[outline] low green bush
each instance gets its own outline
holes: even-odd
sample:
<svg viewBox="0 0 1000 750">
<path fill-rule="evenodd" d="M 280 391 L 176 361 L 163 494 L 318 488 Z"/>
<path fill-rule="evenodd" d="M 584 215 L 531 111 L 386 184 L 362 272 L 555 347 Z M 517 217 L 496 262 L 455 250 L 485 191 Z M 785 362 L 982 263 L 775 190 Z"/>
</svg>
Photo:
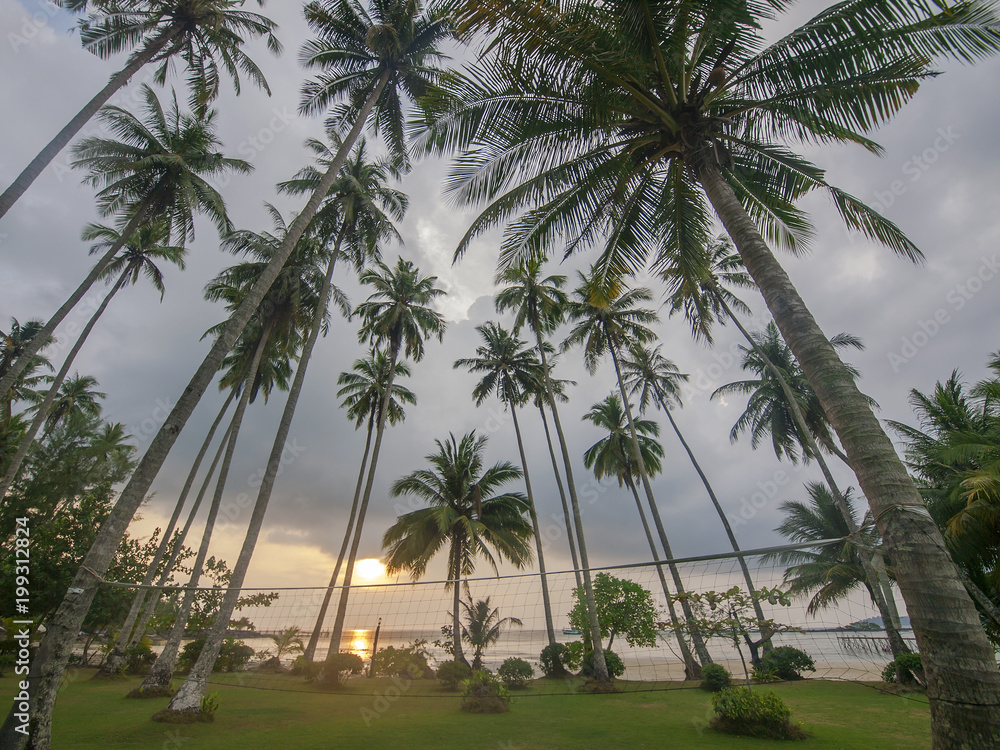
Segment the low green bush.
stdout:
<svg viewBox="0 0 1000 750">
<path fill-rule="evenodd" d="M 151 642 L 144 638 L 140 643 L 127 649 L 125 653 L 124 671 L 129 674 L 136 675 L 146 673 L 151 665 L 155 662 L 157 656 L 151 647 Z"/>
<path fill-rule="evenodd" d="M 454 691 L 458 689 L 460 683 L 471 676 L 472 671 L 467 663 L 459 661 L 448 661 L 443 663 L 438 667 L 436 675 L 438 679 L 446 690 Z"/>
<path fill-rule="evenodd" d="M 921 657 L 916 653 L 903 654 L 898 660 L 891 661 L 884 669 L 882 673 L 883 682 L 892 683 L 898 682 L 897 665 L 901 666 L 904 672 L 904 678 L 908 678 L 916 681 L 921 685 L 925 685 L 925 680 Z"/>
<path fill-rule="evenodd" d="M 433 678 L 434 674 L 428 663 L 425 640 L 416 640 L 408 646 L 398 648 L 391 646 L 380 649 L 373 659 L 373 670 L 376 675 L 407 677 L 412 679 Z"/>
<path fill-rule="evenodd" d="M 471 713 L 503 713 L 509 711 L 511 699 L 509 691 L 501 683 L 498 677 L 486 670 L 475 670 L 470 678 L 463 682 L 464 690 L 464 696 L 461 706 L 462 710 Z"/>
<path fill-rule="evenodd" d="M 717 692 L 731 686 L 731 675 L 725 667 L 714 663 L 710 663 L 703 666 L 701 687 L 706 690 Z"/>
<path fill-rule="evenodd" d="M 353 675 L 361 674 L 365 663 L 359 655 L 349 652 L 340 652 L 329 655 L 323 663 L 321 672 L 315 681 L 322 687 L 336 688 L 341 686 Z"/>
<path fill-rule="evenodd" d="M 722 733 L 750 736 L 767 739 L 793 740 L 806 738 L 803 729 L 790 723 L 790 711 L 780 698 L 771 691 L 751 690 L 746 687 L 726 688 L 712 696 L 712 704 L 716 715 L 709 724 Z"/>
<path fill-rule="evenodd" d="M 569 649 L 567 645 L 562 643 L 552 643 L 545 647 L 541 652 L 539 660 L 539 665 L 543 673 L 547 677 L 562 677 L 568 674 L 566 663 L 569 656 Z"/>
<path fill-rule="evenodd" d="M 621 659 L 615 652 L 608 650 L 604 650 L 605 663 L 610 677 L 615 679 L 625 673 L 625 666 Z M 584 655 L 582 662 L 581 675 L 585 677 L 589 677 L 593 676 L 593 652 L 591 651 Z"/>
<path fill-rule="evenodd" d="M 228 636 L 223 642 L 217 659 L 213 668 L 213 672 L 237 672 L 244 671 L 255 654 L 254 650 L 243 641 Z M 197 660 L 206 642 L 207 637 L 203 636 L 183 646 L 178 659 L 178 669 L 182 671 L 189 671 Z"/>
<path fill-rule="evenodd" d="M 813 660 L 805 651 L 789 646 L 780 646 L 772 649 L 762 656 L 758 668 L 761 673 L 770 673 L 783 680 L 803 679 L 802 672 L 809 671 L 815 672 L 815 665 Z"/>
<path fill-rule="evenodd" d="M 510 689 L 523 689 L 527 687 L 527 682 L 534 677 L 534 669 L 528 662 L 523 659 L 512 657 L 505 660 L 497 670 L 497 675 L 502 681 L 505 686 Z"/>
</svg>

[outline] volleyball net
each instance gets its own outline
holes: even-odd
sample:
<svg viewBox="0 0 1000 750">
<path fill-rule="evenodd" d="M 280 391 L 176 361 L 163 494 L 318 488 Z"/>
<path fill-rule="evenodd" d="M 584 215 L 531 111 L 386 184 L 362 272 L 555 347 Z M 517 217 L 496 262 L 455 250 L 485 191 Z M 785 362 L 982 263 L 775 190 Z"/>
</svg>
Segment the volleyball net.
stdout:
<svg viewBox="0 0 1000 750">
<path fill-rule="evenodd" d="M 882 621 L 863 582 L 844 587 L 846 593 L 822 608 L 810 608 L 811 594 L 787 598 L 774 592 L 789 590 L 785 566 L 777 561 L 777 553 L 800 549 L 817 551 L 816 543 L 706 556 L 590 569 L 599 612 L 607 629 L 601 642 L 614 653 L 608 665 L 621 670 L 615 685 L 624 692 L 681 687 L 686 671 L 680 638 L 699 662 L 712 661 L 727 668 L 736 682 L 751 670 L 754 645 L 763 651 L 767 642 L 750 599 L 741 556 L 754 589 L 772 595 L 758 600 L 772 647 L 790 646 L 809 655 L 816 671 L 802 670 L 804 677 L 857 681 L 878 681 L 892 656 Z M 237 611 L 213 682 L 264 689 L 314 691 L 321 666 L 332 652 L 356 654 L 357 674 L 344 673 L 344 689 L 361 690 L 383 678 L 407 678 L 408 695 L 450 695 L 432 675 L 442 663 L 452 660 L 454 592 L 450 581 L 387 581 L 344 587 L 242 589 L 241 596 L 270 602 L 247 606 Z M 495 672 L 509 659 L 522 659 L 533 669 L 532 691 L 541 694 L 576 692 L 587 674 L 587 619 L 577 596 L 581 571 L 551 571 L 545 576 L 550 616 L 546 615 L 542 578 L 538 573 L 471 578 L 460 582 L 460 620 L 465 631 L 461 644 L 465 659 Z M 162 589 L 158 609 L 147 636 L 155 653 L 161 649 L 183 588 Z M 556 680 L 544 680 L 542 652 L 553 640 L 568 647 L 560 650 L 572 675 Z M 332 644 L 338 604 L 346 594 L 347 602 L 339 644 Z M 896 598 L 904 640 L 917 651 L 901 599 Z M 672 617 L 667 597 L 678 593 L 678 580 L 687 594 L 688 611 L 676 600 Z M 301 652 L 318 628 L 316 648 L 309 665 Z M 183 651 L 178 677 L 196 654 L 197 643 Z M 189 631 L 184 643 L 195 641 L 207 631 Z M 105 583 L 132 594 L 137 585 Z M 329 593 L 328 607 L 322 623 L 318 616 Z M 90 663 L 100 659 L 100 649 L 91 649 Z M 217 600 L 221 589 L 204 589 Z M 844 545 L 843 539 L 823 544 Z"/>
</svg>

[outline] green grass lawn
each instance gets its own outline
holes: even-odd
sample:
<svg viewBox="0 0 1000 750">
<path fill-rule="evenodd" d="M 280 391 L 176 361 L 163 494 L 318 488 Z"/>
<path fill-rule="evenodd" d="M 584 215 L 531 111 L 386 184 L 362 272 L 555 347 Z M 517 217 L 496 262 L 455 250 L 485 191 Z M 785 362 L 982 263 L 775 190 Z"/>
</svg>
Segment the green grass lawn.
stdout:
<svg viewBox="0 0 1000 750">
<path fill-rule="evenodd" d="M 711 715 L 710 694 L 697 689 L 603 695 L 544 695 L 537 688 L 518 693 L 510 712 L 502 715 L 470 715 L 459 711 L 459 697 L 437 693 L 429 684 L 397 696 L 389 680 L 354 680 L 346 693 L 293 692 L 213 685 L 221 704 L 214 723 L 178 726 L 153 723 L 148 718 L 168 700 L 125 700 L 124 694 L 139 683 L 139 677 L 111 683 L 92 682 L 85 670 L 60 693 L 55 715 L 52 747 L 62 750 L 142 748 L 153 750 L 315 750 L 332 748 L 443 749 L 468 747 L 516 750 L 687 748 L 775 748 L 784 743 L 719 735 L 706 726 Z M 882 694 L 871 688 L 857 684 L 808 680 L 771 686 L 791 708 L 793 721 L 800 722 L 810 737 L 803 746 L 813 750 L 905 750 L 930 748 L 929 710 L 923 696 L 906 698 Z M 15 692 L 12 677 L 0 678 L 0 695 L 9 696 Z M 539 688 L 554 684 L 541 680 Z"/>
</svg>

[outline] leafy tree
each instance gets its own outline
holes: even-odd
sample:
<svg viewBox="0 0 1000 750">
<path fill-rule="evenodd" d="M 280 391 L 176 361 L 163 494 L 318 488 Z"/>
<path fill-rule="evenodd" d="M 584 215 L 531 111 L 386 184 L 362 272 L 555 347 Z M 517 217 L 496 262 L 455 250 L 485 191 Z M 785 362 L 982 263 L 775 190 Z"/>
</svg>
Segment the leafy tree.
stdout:
<svg viewBox="0 0 1000 750">
<path fill-rule="evenodd" d="M 630 647 L 655 647 L 658 641 L 657 626 L 658 612 L 650 592 L 639 584 L 629 580 L 615 577 L 607 573 L 598 573 L 594 580 L 594 587 L 602 630 L 601 637 L 608 638 L 607 649 L 611 649 L 616 636 L 622 635 Z M 574 594 L 576 604 L 569 614 L 570 623 L 582 631 L 588 630 L 586 612 L 581 593 L 578 589 Z"/>
</svg>

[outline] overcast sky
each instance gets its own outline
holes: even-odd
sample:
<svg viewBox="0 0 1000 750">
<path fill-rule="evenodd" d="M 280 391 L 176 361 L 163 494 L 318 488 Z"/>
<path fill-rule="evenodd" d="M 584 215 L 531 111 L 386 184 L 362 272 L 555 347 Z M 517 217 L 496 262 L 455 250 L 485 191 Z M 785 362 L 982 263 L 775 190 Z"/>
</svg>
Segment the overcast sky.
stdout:
<svg viewBox="0 0 1000 750">
<path fill-rule="evenodd" d="M 1000 62 L 993 60 L 971 67 L 948 64 L 876 138 L 887 150 L 882 159 L 857 148 L 804 149 L 835 183 L 882 209 L 924 250 L 928 263 L 917 267 L 845 231 L 830 203 L 819 195 L 804 201 L 819 230 L 810 255 L 781 260 L 827 334 L 847 331 L 862 337 L 868 349 L 848 356 L 862 373 L 860 387 L 881 404 L 880 418 L 914 422 L 906 397 L 912 387 L 926 391 L 957 367 L 970 382 L 984 376 L 986 356 L 1000 348 L 1000 201 L 997 187 Z M 402 252 L 449 293 L 437 306 L 450 322 L 443 343 L 432 342 L 407 383 L 420 400 L 387 435 L 360 556 L 379 557 L 379 539 L 398 513 L 386 490 L 392 480 L 422 466 L 435 440 L 474 429 L 490 436 L 489 461 L 517 458 L 511 422 L 497 402 L 477 409 L 470 399 L 475 377 L 451 368 L 455 359 L 472 356 L 479 339 L 474 326 L 496 317 L 492 305 L 495 241 L 478 241 L 459 265 L 450 264 L 454 247 L 475 213 L 445 203 L 440 188 L 447 163 L 419 162 L 401 186 L 410 196 L 410 211 L 400 226 L 406 247 L 385 249 L 389 264 Z M 337 407 L 336 377 L 364 353 L 353 324 L 338 318 L 317 348 L 289 438 L 291 459 L 277 483 L 247 586 L 322 585 L 330 574 L 352 495 L 364 438 Z M 108 418 L 126 424 L 142 451 L 208 349 L 201 333 L 221 319 L 222 309 L 202 300 L 203 285 L 234 260 L 220 251 L 213 226 L 200 220 L 185 272 L 168 267 L 164 300 L 141 284 L 118 295 L 77 360 L 76 369 L 99 379 Z M 767 446 L 753 452 L 747 439 L 731 445 L 728 432 L 746 404 L 739 399 L 709 400 L 712 389 L 742 376 L 730 353 L 739 341 L 732 327 L 719 330 L 714 350 L 694 343 L 681 319 L 656 325 L 664 350 L 695 383 L 676 418 L 735 524 L 744 549 L 779 543 L 780 502 L 804 497 L 803 482 L 819 479 L 818 469 L 779 463 Z M 0 180 L 5 186 L 122 63 L 122 58 L 102 61 L 82 50 L 70 16 L 39 0 L 0 0 L 0 101 L 4 103 Z M 289 215 L 297 202 L 276 198 L 273 186 L 310 162 L 303 139 L 321 135 L 321 120 L 296 115 L 302 72 L 297 63 L 298 48 L 309 37 L 297 2 L 273 2 L 264 9 L 278 24 L 285 54 L 275 59 L 257 44 L 252 51 L 272 86 L 271 98 L 247 85 L 238 99 L 228 86 L 218 102 L 218 132 L 226 153 L 252 161 L 255 173 L 234 178 L 222 190 L 236 226 L 256 230 L 271 228 L 261 204 L 272 200 Z M 0 223 L 0 320 L 47 318 L 81 280 L 91 262 L 79 230 L 95 217 L 93 190 L 67 169 L 64 152 Z M 562 356 L 557 375 L 578 381 L 562 411 L 584 503 L 584 521 L 593 566 L 648 560 L 632 500 L 614 485 L 591 491 L 581 453 L 602 435 L 579 418 L 614 387 L 610 367 L 589 376 L 577 351 Z M 676 439 L 664 431 L 665 465 L 653 485 L 677 556 L 714 553 L 728 548 L 720 522 Z M 153 486 L 154 495 L 130 530 L 140 537 L 164 522 L 222 398 L 214 389 L 200 404 Z M 280 395 L 249 410 L 225 500 L 232 504 L 240 492 L 256 496 L 252 477 L 265 463 L 284 400 Z M 537 412 L 523 413 L 532 481 L 543 528 L 554 525 L 559 504 Z M 249 512 L 218 529 L 211 551 L 235 562 Z M 550 570 L 569 567 L 569 553 L 560 537 L 546 548 Z M 358 303 L 366 295 L 345 271 L 334 280 Z M 571 276 L 593 259 L 583 256 L 549 270 Z M 758 295 L 746 295 L 762 326 L 764 306 Z M 820 4 L 806 3 L 790 19 L 803 19 Z M 142 73 L 116 102 L 127 101 L 142 81 Z M 845 486 L 854 478 L 842 465 L 834 467 Z M 760 510 L 740 516 L 756 492 Z"/>
</svg>

